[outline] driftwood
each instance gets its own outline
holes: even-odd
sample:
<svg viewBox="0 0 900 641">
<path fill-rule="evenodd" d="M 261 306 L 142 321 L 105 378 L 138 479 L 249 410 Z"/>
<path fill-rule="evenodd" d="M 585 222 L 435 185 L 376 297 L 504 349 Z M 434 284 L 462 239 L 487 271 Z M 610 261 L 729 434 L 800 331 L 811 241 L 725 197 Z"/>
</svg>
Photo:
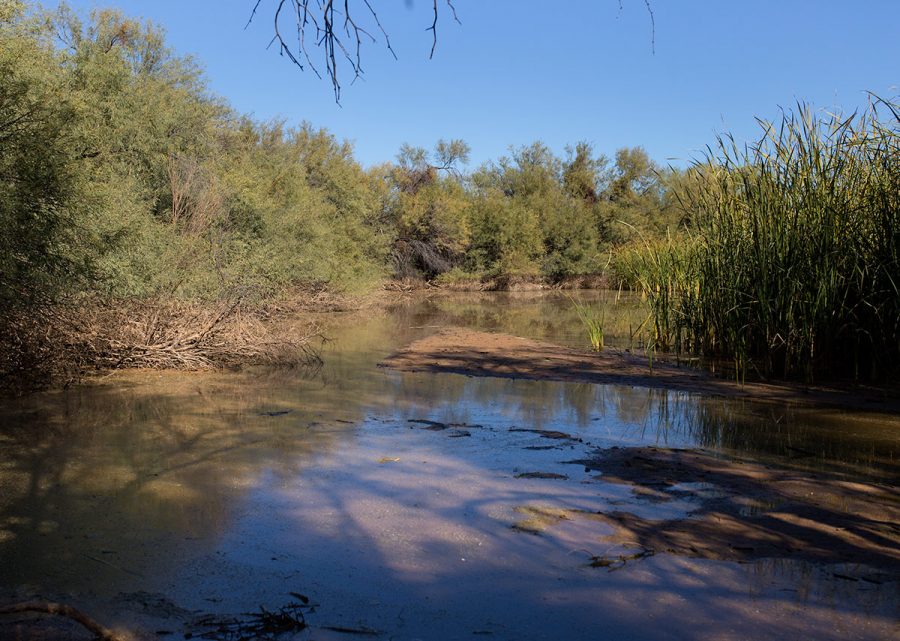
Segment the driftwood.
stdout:
<svg viewBox="0 0 900 641">
<path fill-rule="evenodd" d="M 77 609 L 69 605 L 51 602 L 35 601 L 26 601 L 3 606 L 0 606 L 0 615 L 6 615 L 32 613 L 43 614 L 67 618 L 76 622 L 95 635 L 96 639 L 103 641 L 126 641 L 125 637 L 119 635 L 103 626 Z"/>
</svg>

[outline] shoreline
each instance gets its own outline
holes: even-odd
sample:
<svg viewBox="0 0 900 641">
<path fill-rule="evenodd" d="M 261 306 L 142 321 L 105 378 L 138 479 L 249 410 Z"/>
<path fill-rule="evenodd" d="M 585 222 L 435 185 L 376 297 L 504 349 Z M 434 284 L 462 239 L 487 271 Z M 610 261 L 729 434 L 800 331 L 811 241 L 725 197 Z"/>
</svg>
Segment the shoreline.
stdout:
<svg viewBox="0 0 900 641">
<path fill-rule="evenodd" d="M 519 379 L 628 385 L 756 401 L 824 406 L 900 414 L 900 386 L 895 384 L 861 385 L 841 380 L 812 384 L 785 381 L 741 383 L 720 377 L 705 368 L 693 368 L 685 364 L 673 364 L 674 357 L 666 352 L 655 355 L 651 360 L 626 349 L 607 347 L 600 353 L 504 334 L 471 330 L 460 327 L 445 327 L 436 333 L 399 349 L 379 365 L 402 371 L 455 373 L 470 376 L 490 376 Z M 505 294 L 540 297 L 567 289 L 561 285 L 500 289 L 472 289 L 434 285 L 426 281 L 391 281 L 384 282 L 380 288 L 360 294 L 345 294 L 325 290 L 288 292 L 281 296 L 254 304 L 233 306 L 236 311 L 244 310 L 240 324 L 248 320 L 253 324 L 256 344 L 247 351 L 242 343 L 231 344 L 232 352 L 218 364 L 213 359 L 198 366 L 178 362 L 176 367 L 162 362 L 129 364 L 125 358 L 117 362 L 90 343 L 73 333 L 63 334 L 68 341 L 62 347 L 74 351 L 67 363 L 65 351 L 46 344 L 40 349 L 58 360 L 47 367 L 58 369 L 47 378 L 34 377 L 34 385 L 7 386 L 0 391 L 2 398 L 13 398 L 35 392 L 60 389 L 119 371 L 148 369 L 152 371 L 222 369 L 240 369 L 262 363 L 301 366 L 305 360 L 319 361 L 311 339 L 318 335 L 317 317 L 323 314 L 352 314 L 374 309 L 386 309 L 421 296 L 437 296 Z M 176 305 L 196 316 L 195 325 L 224 304 L 180 302 L 173 300 L 149 301 L 120 301 L 122 307 L 140 308 L 142 319 L 158 322 L 160 312 Z M 120 318 L 105 319 L 101 328 L 89 326 L 81 332 L 94 342 L 104 333 L 116 333 Z M 236 333 L 229 331 L 219 337 L 247 340 L 245 329 Z M 228 313 L 216 322 L 216 330 L 233 321 Z M 185 326 L 180 333 L 190 338 L 195 327 Z M 582 291 L 617 291 L 601 288 L 582 288 Z M 101 303 L 97 308 L 112 309 L 109 303 Z M 298 335 L 298 322 L 307 323 Z M 170 321 L 179 322 L 169 309 Z M 59 308 L 70 314 L 73 306 Z M 90 305 L 83 309 L 97 316 Z"/>
<path fill-rule="evenodd" d="M 859 388 L 791 383 L 738 382 L 715 377 L 707 371 L 675 365 L 662 359 L 652 361 L 623 350 L 608 347 L 599 353 L 590 352 L 510 335 L 457 328 L 445 328 L 432 335 L 413 342 L 386 358 L 378 365 L 394 370 L 408 372 L 454 373 L 469 376 L 487 376 L 516 379 L 608 384 L 654 388 L 761 402 L 832 406 L 839 408 L 900 414 L 900 397 L 888 388 Z"/>
</svg>

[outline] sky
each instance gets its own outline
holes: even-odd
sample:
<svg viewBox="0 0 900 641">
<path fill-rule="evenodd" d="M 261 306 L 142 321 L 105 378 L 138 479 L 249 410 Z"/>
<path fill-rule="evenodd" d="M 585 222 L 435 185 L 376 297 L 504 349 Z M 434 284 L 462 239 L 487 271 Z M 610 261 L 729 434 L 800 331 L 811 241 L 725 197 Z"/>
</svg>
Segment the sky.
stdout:
<svg viewBox="0 0 900 641">
<path fill-rule="evenodd" d="M 430 61 L 432 6 L 429 0 L 371 0 L 399 58 L 395 61 L 382 42 L 365 45 L 362 51 L 363 78 L 350 85 L 352 73 L 345 63 L 341 104 L 336 105 L 330 83 L 296 67 L 270 47 L 275 0 L 262 0 L 254 21 L 245 29 L 255 0 L 68 0 L 81 13 L 96 7 L 115 7 L 163 27 L 175 52 L 193 56 L 205 70 L 211 91 L 226 98 L 233 108 L 261 120 L 284 119 L 292 125 L 307 121 L 353 143 L 357 159 L 367 166 L 394 159 L 402 143 L 431 148 L 438 139 L 462 138 L 471 146 L 471 167 L 509 153 L 509 149 L 540 140 L 561 155 L 566 146 L 585 140 L 608 157 L 624 146 L 643 146 L 657 162 L 683 166 L 714 142 L 717 133 L 730 132 L 740 141 L 757 139 L 760 130 L 755 118 L 773 119 L 802 100 L 819 109 L 851 111 L 867 104 L 867 91 L 891 98 L 900 94 L 900 0 L 650 0 L 653 23 L 643 0 L 453 0 L 461 25 L 454 22 L 444 0 L 440 0 L 436 51 Z M 362 25 L 377 33 L 362 0 L 350 0 Z M 317 64 L 324 54 L 317 50 L 311 54 Z"/>
</svg>

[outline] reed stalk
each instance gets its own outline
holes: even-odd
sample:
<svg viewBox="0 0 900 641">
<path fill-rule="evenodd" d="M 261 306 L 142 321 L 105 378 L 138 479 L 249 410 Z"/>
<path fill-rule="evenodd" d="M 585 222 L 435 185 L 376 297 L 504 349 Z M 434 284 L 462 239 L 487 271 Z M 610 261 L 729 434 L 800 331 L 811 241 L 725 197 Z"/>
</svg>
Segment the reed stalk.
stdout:
<svg viewBox="0 0 900 641">
<path fill-rule="evenodd" d="M 593 308 L 570 297 L 570 299 L 583 325 L 587 332 L 590 345 L 593 350 L 599 352 L 603 350 L 604 346 L 604 313 L 598 314 Z"/>
<path fill-rule="evenodd" d="M 897 102 L 873 99 L 867 111 L 847 117 L 816 112 L 802 103 L 776 123 L 760 122 L 764 132 L 759 142 L 741 147 L 727 134 L 692 168 L 701 178 L 690 192 L 678 194 L 691 223 L 689 239 L 648 243 L 622 251 L 616 262 L 619 275 L 644 291 L 652 308 L 658 346 L 731 359 L 741 377 L 752 367 L 766 376 L 812 379 L 817 378 L 885 379 L 898 370 L 900 355 L 900 133 Z"/>
</svg>

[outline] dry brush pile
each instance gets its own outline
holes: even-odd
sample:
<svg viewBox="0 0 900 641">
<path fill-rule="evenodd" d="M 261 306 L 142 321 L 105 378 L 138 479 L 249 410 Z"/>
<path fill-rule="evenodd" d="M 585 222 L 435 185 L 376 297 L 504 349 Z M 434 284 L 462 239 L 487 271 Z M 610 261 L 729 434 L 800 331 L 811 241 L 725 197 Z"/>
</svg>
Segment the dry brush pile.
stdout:
<svg viewBox="0 0 900 641">
<path fill-rule="evenodd" d="M 76 380 L 87 372 L 128 368 L 180 369 L 193 370 L 259 364 L 286 366 L 310 366 L 322 362 L 314 342 L 322 334 L 312 321 L 298 324 L 275 323 L 272 312 L 260 307 L 245 305 L 241 298 L 212 304 L 176 300 L 84 301 L 42 306 L 17 313 L 6 313 L 0 322 L 4 330 L 0 335 L 0 390 L 22 391 Z"/>
</svg>

